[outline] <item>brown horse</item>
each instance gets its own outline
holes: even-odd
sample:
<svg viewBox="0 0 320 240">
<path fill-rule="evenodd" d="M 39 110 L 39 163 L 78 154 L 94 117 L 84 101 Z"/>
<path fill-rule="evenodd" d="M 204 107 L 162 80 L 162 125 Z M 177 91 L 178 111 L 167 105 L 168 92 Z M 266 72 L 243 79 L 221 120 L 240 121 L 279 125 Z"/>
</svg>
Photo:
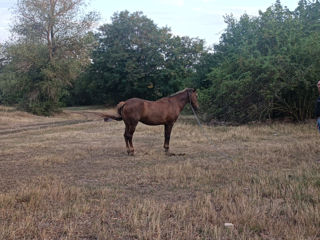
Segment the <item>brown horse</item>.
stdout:
<svg viewBox="0 0 320 240">
<path fill-rule="evenodd" d="M 199 109 L 196 90 L 191 88 L 187 88 L 168 97 L 162 98 L 156 101 L 150 101 L 137 98 L 132 98 L 118 104 L 117 107 L 117 112 L 112 114 L 109 113 L 100 115 L 104 117 L 105 121 L 112 119 L 120 121 L 123 120 L 125 124 L 125 131 L 124 136 L 128 155 L 134 155 L 134 150 L 132 140 L 136 127 L 139 121 L 148 125 L 165 125 L 165 139 L 164 144 L 165 152 L 169 153 L 169 142 L 172 128 L 182 110 L 187 103 L 191 104 L 193 108 Z"/>
</svg>

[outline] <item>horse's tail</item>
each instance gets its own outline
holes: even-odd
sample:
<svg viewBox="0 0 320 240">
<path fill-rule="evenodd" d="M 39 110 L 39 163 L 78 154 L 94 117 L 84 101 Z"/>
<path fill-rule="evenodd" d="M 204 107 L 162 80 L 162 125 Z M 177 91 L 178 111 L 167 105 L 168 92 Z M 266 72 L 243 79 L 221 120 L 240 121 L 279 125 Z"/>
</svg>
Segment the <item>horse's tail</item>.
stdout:
<svg viewBox="0 0 320 240">
<path fill-rule="evenodd" d="M 91 113 L 99 116 L 105 119 L 103 120 L 106 121 L 114 120 L 121 121 L 122 119 L 122 108 L 124 107 L 125 103 L 126 102 L 121 102 L 117 105 L 116 109 L 110 110 L 104 113 L 98 112 L 83 112 L 86 113 Z"/>
<path fill-rule="evenodd" d="M 122 110 L 124 106 L 126 103 L 127 102 L 122 101 L 118 103 L 117 106 L 117 111 L 118 113 L 121 117 L 122 119 Z"/>
<path fill-rule="evenodd" d="M 117 111 L 114 111 L 110 112 L 110 111 L 106 113 L 96 113 L 100 116 L 104 118 L 104 121 L 110 121 L 111 119 L 119 121 L 123 120 L 122 119 L 122 108 L 124 107 L 125 103 L 125 102 L 121 101 L 123 102 L 118 103 L 116 108 L 115 110 Z"/>
<path fill-rule="evenodd" d="M 121 121 L 122 119 L 121 115 L 118 114 L 118 112 L 109 112 L 105 113 L 93 112 L 95 114 L 105 119 L 103 120 L 106 121 L 106 122 L 112 120 L 112 119 L 114 120 Z"/>
</svg>

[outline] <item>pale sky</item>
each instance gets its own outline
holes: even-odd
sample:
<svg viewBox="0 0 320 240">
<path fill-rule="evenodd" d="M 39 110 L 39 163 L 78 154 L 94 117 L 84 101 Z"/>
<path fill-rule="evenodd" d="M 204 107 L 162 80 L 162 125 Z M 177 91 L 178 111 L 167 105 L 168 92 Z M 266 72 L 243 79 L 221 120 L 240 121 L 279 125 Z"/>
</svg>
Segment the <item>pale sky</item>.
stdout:
<svg viewBox="0 0 320 240">
<path fill-rule="evenodd" d="M 183 36 L 188 36 L 193 38 L 198 37 L 205 40 L 208 46 L 219 42 L 219 38 L 226 26 L 223 16 L 232 13 L 237 19 L 245 13 L 251 16 L 257 16 L 259 10 L 265 11 L 267 7 L 271 6 L 276 0 L 196 0 L 93 0 L 89 0 L 88 11 L 94 10 L 100 14 L 101 18 L 100 24 L 111 22 L 110 17 L 116 12 L 127 10 L 130 12 L 141 11 L 156 24 L 160 27 L 166 26 L 171 28 L 173 34 Z M 12 19 L 10 9 L 16 4 L 17 0 L 0 0 L 0 44 L 9 39 L 9 30 Z M 290 10 L 294 10 L 297 6 L 299 0 L 281 0 L 282 6 L 287 6 Z"/>
</svg>

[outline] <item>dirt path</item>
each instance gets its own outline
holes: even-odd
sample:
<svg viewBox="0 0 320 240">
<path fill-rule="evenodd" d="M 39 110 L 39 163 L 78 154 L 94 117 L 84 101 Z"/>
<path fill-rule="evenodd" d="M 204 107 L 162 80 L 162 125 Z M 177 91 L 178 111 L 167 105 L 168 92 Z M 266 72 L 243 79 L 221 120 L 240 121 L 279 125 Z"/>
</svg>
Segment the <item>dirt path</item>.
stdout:
<svg viewBox="0 0 320 240">
<path fill-rule="evenodd" d="M 101 121 L 99 120 L 68 120 L 66 121 L 61 121 L 49 123 L 40 123 L 36 124 L 24 125 L 23 127 L 13 128 L 15 129 L 0 130 L 0 135 L 6 135 L 10 134 L 23 132 L 25 131 L 41 129 L 57 127 L 63 126 L 76 124 L 90 122 L 97 121 Z"/>
<path fill-rule="evenodd" d="M 54 119 L 54 118 L 48 122 L 47 123 L 46 118 L 43 118 L 30 115 L 30 119 L 33 123 L 30 124 L 26 123 L 19 123 L 15 124 L 11 127 L 4 128 L 4 127 L 0 128 L 0 136 L 5 135 L 23 132 L 33 130 L 58 127 L 77 124 L 89 122 L 93 122 L 98 121 L 96 122 L 103 121 L 103 120 L 95 115 L 94 116 L 94 112 L 69 111 L 64 111 L 63 114 L 64 115 L 62 119 L 67 117 L 71 117 L 74 119 L 68 120 L 61 120 L 61 118 Z M 15 120 L 13 116 L 12 118 L 13 122 Z M 12 112 L 11 115 L 13 115 Z"/>
</svg>

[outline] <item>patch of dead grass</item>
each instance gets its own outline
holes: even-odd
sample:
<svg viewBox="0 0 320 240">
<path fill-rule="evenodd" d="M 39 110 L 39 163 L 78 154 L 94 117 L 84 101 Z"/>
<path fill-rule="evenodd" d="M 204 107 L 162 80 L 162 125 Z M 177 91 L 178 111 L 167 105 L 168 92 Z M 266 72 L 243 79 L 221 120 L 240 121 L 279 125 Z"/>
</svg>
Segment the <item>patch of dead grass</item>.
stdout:
<svg viewBox="0 0 320 240">
<path fill-rule="evenodd" d="M 0 239 L 165 239 L 320 239 L 320 175 L 319 148 L 320 140 L 313 123 L 301 124 L 283 124 L 205 127 L 203 133 L 197 126 L 183 122 L 177 122 L 173 129 L 170 147 L 171 151 L 179 155 L 169 157 L 165 155 L 163 149 L 163 127 L 150 127 L 139 123 L 134 138 L 136 157 L 127 157 L 123 137 L 124 123 L 114 121 L 109 123 L 92 122 L 41 129 L 33 129 L 23 132 L 0 136 Z M 59 120 L 78 118 L 79 114 L 73 113 Z M 19 127 L 23 120 L 12 123 L 13 127 Z M 223 223 L 232 223 L 235 227 L 225 227 Z"/>
</svg>

